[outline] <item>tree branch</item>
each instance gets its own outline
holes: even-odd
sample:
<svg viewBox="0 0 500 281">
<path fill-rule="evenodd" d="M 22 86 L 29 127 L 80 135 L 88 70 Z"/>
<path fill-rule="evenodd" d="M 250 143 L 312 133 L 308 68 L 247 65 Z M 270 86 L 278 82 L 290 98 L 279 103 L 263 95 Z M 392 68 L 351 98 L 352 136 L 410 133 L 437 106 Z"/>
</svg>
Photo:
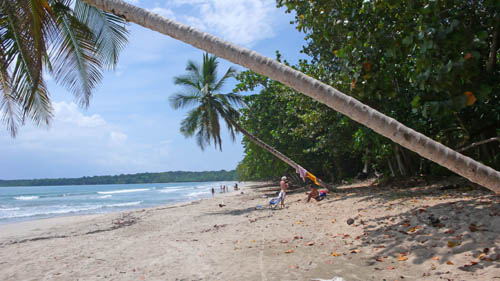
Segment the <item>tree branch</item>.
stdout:
<svg viewBox="0 0 500 281">
<path fill-rule="evenodd" d="M 467 150 L 476 146 L 477 146 L 488 143 L 494 141 L 500 141 L 500 137 L 495 137 L 481 141 L 473 143 L 472 144 L 465 147 L 460 148 L 455 151 L 460 152 Z"/>
</svg>

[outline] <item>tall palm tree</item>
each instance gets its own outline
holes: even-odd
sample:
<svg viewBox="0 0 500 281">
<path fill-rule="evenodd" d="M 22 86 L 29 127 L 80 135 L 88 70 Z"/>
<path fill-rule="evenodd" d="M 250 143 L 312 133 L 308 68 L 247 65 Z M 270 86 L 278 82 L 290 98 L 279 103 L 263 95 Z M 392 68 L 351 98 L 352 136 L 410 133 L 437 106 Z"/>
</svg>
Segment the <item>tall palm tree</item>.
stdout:
<svg viewBox="0 0 500 281">
<path fill-rule="evenodd" d="M 232 106 L 242 106 L 244 102 L 241 95 L 234 93 L 224 94 L 220 92 L 227 79 L 235 76 L 236 72 L 231 66 L 226 72 L 221 79 L 217 81 L 217 70 L 218 64 L 216 56 L 211 56 L 205 52 L 201 67 L 193 61 L 189 61 L 186 68 L 187 74 L 180 76 L 174 77 L 174 83 L 185 87 L 185 93 L 178 93 L 173 95 L 169 98 L 171 106 L 175 109 L 190 107 L 194 107 L 181 122 L 181 133 L 187 137 L 195 136 L 198 144 L 202 150 L 213 142 L 214 146 L 222 151 L 222 146 L 220 134 L 220 119 L 224 120 L 234 142 L 235 139 L 235 132 L 240 132 L 252 141 L 277 157 L 298 171 L 300 166 L 292 160 L 267 144 L 247 131 L 238 124 L 239 112 Z M 321 181 L 318 179 L 320 184 L 328 188 L 332 188 Z"/>
<path fill-rule="evenodd" d="M 47 72 L 59 83 L 66 87 L 76 96 L 83 107 L 87 107 L 93 91 L 102 77 L 102 69 L 112 69 L 117 64 L 118 55 L 127 41 L 127 33 L 124 20 L 113 14 L 105 12 L 79 0 L 1 0 L 0 5 L 0 106 L 1 119 L 13 137 L 16 135 L 17 127 L 28 119 L 32 120 L 36 125 L 49 124 L 52 116 L 52 109 L 48 90 L 44 81 Z"/>
<path fill-rule="evenodd" d="M 198 30 L 190 26 L 182 24 L 119 0 L 84 0 L 87 2 L 105 11 L 115 14 L 127 20 L 169 36 L 242 66 L 280 82 L 322 103 L 360 123 L 380 134 L 428 159 L 437 163 L 466 178 L 500 194 L 500 172 L 461 154 L 407 127 L 395 120 L 346 95 L 334 88 L 276 61 L 259 54 Z"/>
</svg>

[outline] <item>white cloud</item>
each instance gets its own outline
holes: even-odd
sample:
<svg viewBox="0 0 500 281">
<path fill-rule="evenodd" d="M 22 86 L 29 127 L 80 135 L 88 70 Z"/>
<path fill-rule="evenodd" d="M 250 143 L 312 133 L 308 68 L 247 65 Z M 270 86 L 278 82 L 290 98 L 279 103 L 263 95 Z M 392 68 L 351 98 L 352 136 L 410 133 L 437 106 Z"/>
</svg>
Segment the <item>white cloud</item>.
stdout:
<svg viewBox="0 0 500 281">
<path fill-rule="evenodd" d="M 133 4 L 137 4 L 141 1 L 137 0 L 125 0 L 125 1 L 130 3 Z"/>
<path fill-rule="evenodd" d="M 69 123 L 76 125 L 80 127 L 86 127 L 90 128 L 102 126 L 106 125 L 106 122 L 97 114 L 90 116 L 86 116 L 82 113 L 80 111 L 78 107 L 75 103 L 71 102 L 72 103 L 68 103 L 64 102 L 53 102 L 54 114 L 54 120 Z"/>
<path fill-rule="evenodd" d="M 125 134 L 121 132 L 111 131 L 109 135 L 109 143 L 112 145 L 117 145 L 122 144 L 127 140 L 128 136 Z"/>
<path fill-rule="evenodd" d="M 184 17 L 186 22 L 198 28 L 211 33 L 215 33 L 230 41 L 240 44 L 250 46 L 260 40 L 272 37 L 274 36 L 273 27 L 273 23 L 277 13 L 281 13 L 275 6 L 275 2 L 271 0 L 177 0 L 168 3 L 175 8 L 184 5 L 192 6 L 197 9 L 197 14 Z"/>
<path fill-rule="evenodd" d="M 175 19 L 174 12 L 172 10 L 159 7 L 155 7 L 155 8 L 149 10 L 152 12 L 160 15 L 170 19 Z"/>
</svg>

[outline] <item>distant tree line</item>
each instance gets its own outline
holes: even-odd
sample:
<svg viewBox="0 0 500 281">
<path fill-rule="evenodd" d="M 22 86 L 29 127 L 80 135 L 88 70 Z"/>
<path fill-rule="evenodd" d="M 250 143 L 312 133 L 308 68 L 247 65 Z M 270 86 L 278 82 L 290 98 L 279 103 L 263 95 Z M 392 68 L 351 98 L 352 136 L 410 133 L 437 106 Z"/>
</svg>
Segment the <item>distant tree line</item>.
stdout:
<svg viewBox="0 0 500 281">
<path fill-rule="evenodd" d="M 109 184 L 129 184 L 152 183 L 186 182 L 197 182 L 220 181 L 234 181 L 239 179 L 235 170 L 228 171 L 224 170 L 218 171 L 206 171 L 200 172 L 178 171 L 174 171 L 158 173 L 149 173 L 123 174 L 111 176 L 98 176 L 75 178 L 34 179 L 30 180 L 0 180 L 0 186 L 39 186 L 62 185 L 86 185 Z"/>
</svg>

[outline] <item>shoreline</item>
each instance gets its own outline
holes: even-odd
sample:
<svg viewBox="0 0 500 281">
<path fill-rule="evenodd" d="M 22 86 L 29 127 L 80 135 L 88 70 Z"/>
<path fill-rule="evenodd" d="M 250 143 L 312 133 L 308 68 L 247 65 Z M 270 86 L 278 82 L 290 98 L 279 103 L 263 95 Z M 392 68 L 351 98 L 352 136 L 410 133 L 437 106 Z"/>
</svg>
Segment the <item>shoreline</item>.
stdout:
<svg viewBox="0 0 500 281">
<path fill-rule="evenodd" d="M 305 203 L 305 195 L 301 193 L 287 195 L 287 209 L 270 210 L 266 206 L 273 193 L 246 186 L 239 192 L 230 192 L 214 198 L 89 217 L 54 218 L 55 223 L 40 223 L 30 230 L 22 229 L 8 237 L 0 230 L 0 280 L 264 280 L 305 280 L 341 278 L 346 281 L 355 280 L 445 280 L 493 280 L 500 277 L 500 223 L 500 198 L 480 190 L 463 189 L 442 192 L 436 185 L 381 188 L 368 182 L 355 185 L 343 186 L 320 202 Z M 441 220 L 439 225 L 432 225 L 427 218 L 432 214 Z M 351 217 L 355 223 L 346 223 Z M 218 207 L 223 200 L 225 207 Z"/>
<path fill-rule="evenodd" d="M 0 223 L 0 241 L 2 240 L 27 231 L 34 233 L 39 230 L 43 230 L 44 228 L 61 226 L 70 223 L 84 222 L 85 221 L 104 218 L 108 216 L 118 216 L 124 213 L 140 211 L 153 210 L 158 208 L 163 209 L 182 207 L 191 205 L 198 201 L 213 199 L 220 197 L 227 196 L 235 192 L 234 189 L 232 192 L 220 193 L 216 192 L 214 197 L 201 198 L 179 202 L 163 204 L 151 207 L 140 207 L 102 213 L 96 213 L 72 214 L 43 218 L 6 222 Z M 250 188 L 255 185 L 259 185 L 261 182 L 240 182 L 239 185 L 241 190 L 244 188 Z"/>
<path fill-rule="evenodd" d="M 172 205 L 186 203 L 193 201 L 205 199 L 212 198 L 209 194 L 205 197 L 197 198 L 191 198 L 187 197 L 185 201 L 169 202 L 162 203 L 154 206 L 136 206 L 129 208 L 123 209 L 98 212 L 89 212 L 83 211 L 72 213 L 73 212 L 59 214 L 55 213 L 55 214 L 29 216 L 23 217 L 16 217 L 0 221 L 0 228 L 3 226 L 7 226 L 13 224 L 42 220 L 48 220 L 56 218 L 63 218 L 85 216 L 103 215 L 107 214 L 123 212 L 131 211 L 139 209 L 145 209 L 152 208 L 165 205 Z M 216 196 L 220 196 L 226 193 L 220 193 L 216 191 Z M 205 182 L 208 183 L 224 183 L 219 181 L 213 182 Z M 173 184 L 171 183 L 150 183 L 153 184 Z M 245 181 L 238 184 L 242 184 L 245 185 Z M 253 182 L 247 182 L 251 184 L 255 182 Z M 130 185 L 136 185 L 135 183 Z M 44 187 L 42 186 L 36 186 L 39 187 Z M 139 184 L 142 186 L 143 184 Z M 72 187 L 76 185 L 72 185 Z"/>
</svg>

